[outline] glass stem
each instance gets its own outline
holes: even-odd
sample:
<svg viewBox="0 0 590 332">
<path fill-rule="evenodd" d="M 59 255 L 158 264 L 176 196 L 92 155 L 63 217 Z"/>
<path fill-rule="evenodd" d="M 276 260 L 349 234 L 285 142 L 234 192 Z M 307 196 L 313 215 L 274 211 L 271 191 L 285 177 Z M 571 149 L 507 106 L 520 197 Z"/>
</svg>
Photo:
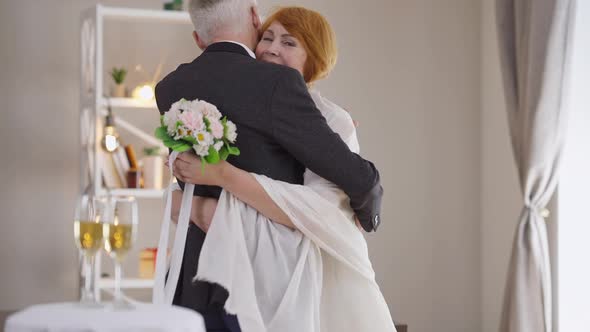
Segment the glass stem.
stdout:
<svg viewBox="0 0 590 332">
<path fill-rule="evenodd" d="M 83 287 L 81 291 L 81 302 L 89 303 L 94 302 L 94 271 L 93 267 L 94 261 L 94 256 L 89 256 L 82 252 L 83 259 L 82 257 L 83 265 L 83 276 L 84 274 L 83 283 Z"/>
<path fill-rule="evenodd" d="M 115 260 L 115 272 L 114 270 L 115 278 L 115 287 L 114 302 L 117 303 L 122 303 L 121 283 L 122 275 L 121 266 L 120 262 L 116 259 Z"/>
</svg>

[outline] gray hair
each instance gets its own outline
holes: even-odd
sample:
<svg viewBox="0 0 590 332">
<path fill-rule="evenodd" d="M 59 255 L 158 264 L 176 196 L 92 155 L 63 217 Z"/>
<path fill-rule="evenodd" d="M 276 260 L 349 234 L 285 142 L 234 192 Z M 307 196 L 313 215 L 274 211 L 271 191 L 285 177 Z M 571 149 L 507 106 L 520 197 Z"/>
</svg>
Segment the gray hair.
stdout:
<svg viewBox="0 0 590 332">
<path fill-rule="evenodd" d="M 256 0 L 190 0 L 189 13 L 196 32 L 199 36 L 206 44 L 210 44 L 215 35 L 220 31 L 236 33 L 242 31 L 248 22 L 249 16 L 249 8 L 256 4 Z"/>
</svg>

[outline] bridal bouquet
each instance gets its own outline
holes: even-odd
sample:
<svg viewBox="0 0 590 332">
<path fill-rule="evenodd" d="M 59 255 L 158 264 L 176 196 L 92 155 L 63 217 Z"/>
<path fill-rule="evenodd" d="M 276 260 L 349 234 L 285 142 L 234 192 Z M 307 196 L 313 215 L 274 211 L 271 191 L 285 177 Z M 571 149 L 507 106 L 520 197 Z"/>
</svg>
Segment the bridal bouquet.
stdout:
<svg viewBox="0 0 590 332">
<path fill-rule="evenodd" d="M 160 117 L 161 126 L 156 129 L 155 136 L 163 141 L 165 146 L 175 151 L 184 152 L 193 149 L 201 158 L 202 164 L 214 164 L 227 159 L 229 155 L 240 155 L 239 149 L 231 144 L 236 142 L 237 134 L 236 125 L 221 114 L 216 106 L 205 101 L 196 99 L 191 101 L 181 99 L 173 104 L 168 112 Z"/>
</svg>

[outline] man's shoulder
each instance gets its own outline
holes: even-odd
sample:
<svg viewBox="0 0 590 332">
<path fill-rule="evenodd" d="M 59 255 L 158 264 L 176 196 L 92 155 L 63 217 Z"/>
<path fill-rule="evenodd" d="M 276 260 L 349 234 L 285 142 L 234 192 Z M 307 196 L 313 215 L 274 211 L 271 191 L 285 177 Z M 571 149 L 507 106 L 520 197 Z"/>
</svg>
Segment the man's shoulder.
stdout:
<svg viewBox="0 0 590 332">
<path fill-rule="evenodd" d="M 166 86 L 176 82 L 177 81 L 182 77 L 186 76 L 187 72 L 189 72 L 192 63 L 182 63 L 174 70 L 169 73 L 160 80 L 156 85 L 156 90 L 160 90 Z"/>
<path fill-rule="evenodd" d="M 273 63 L 261 62 L 268 70 L 273 72 L 276 79 L 278 81 L 290 83 L 295 83 L 298 81 L 303 81 L 303 78 L 298 70 L 292 68 L 287 66 L 275 64 Z"/>
<path fill-rule="evenodd" d="M 159 83 L 175 82 L 184 78 L 193 76 L 195 72 L 209 71 L 210 70 L 215 71 L 215 67 L 226 68 L 231 68 L 231 72 L 237 75 L 246 73 L 253 76 L 250 78 L 259 78 L 262 76 L 273 81 L 295 81 L 299 78 L 302 79 L 300 73 L 296 70 L 287 66 L 261 61 L 239 55 L 230 59 L 212 55 L 208 55 L 205 62 L 202 54 L 190 63 L 183 63 L 163 78 Z"/>
<path fill-rule="evenodd" d="M 278 82 L 294 82 L 301 74 L 296 70 L 287 66 L 267 62 L 259 61 L 254 61 L 245 66 L 254 73 L 255 73 L 257 77 L 263 76 L 274 84 Z"/>
</svg>

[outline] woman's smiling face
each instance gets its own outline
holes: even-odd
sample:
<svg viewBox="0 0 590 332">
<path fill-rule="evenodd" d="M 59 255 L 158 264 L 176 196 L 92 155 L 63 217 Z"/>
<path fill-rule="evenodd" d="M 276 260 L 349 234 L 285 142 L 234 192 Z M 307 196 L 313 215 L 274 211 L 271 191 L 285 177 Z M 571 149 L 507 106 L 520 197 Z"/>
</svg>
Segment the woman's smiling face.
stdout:
<svg viewBox="0 0 590 332">
<path fill-rule="evenodd" d="M 304 68 L 307 57 L 307 54 L 303 46 L 299 40 L 290 34 L 280 23 L 275 21 L 270 25 L 268 29 L 264 31 L 262 38 L 258 44 L 255 52 L 258 59 L 264 61 L 278 64 L 288 66 L 297 70 L 304 76 Z"/>
</svg>

